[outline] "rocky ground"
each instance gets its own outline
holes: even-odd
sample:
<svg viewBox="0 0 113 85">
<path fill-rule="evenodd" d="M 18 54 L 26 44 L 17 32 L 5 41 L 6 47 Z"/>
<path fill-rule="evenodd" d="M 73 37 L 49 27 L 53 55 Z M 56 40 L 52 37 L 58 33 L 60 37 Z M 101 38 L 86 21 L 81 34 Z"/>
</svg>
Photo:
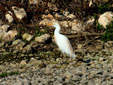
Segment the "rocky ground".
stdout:
<svg viewBox="0 0 113 85">
<path fill-rule="evenodd" d="M 31 58 L 29 62 L 26 62 L 26 60 L 23 60 L 19 63 L 5 63 L 1 65 L 0 66 L 1 72 L 3 72 L 0 76 L 0 85 L 112 85 L 113 83 L 113 57 L 108 51 L 104 50 L 99 52 L 100 54 L 95 53 L 93 52 L 91 56 L 91 54 L 87 54 L 87 56 L 84 56 L 85 58 L 82 57 L 78 59 L 73 59 L 72 61 L 69 57 L 65 57 L 59 58 L 61 57 L 56 58 L 56 60 L 38 60 L 34 58 Z M 104 57 L 103 55 L 104 53 Z M 5 73 L 6 72 L 8 73 Z"/>
<path fill-rule="evenodd" d="M 113 44 L 112 34 L 113 30 L 106 30 L 113 27 L 113 21 L 112 23 L 113 17 L 113 2 L 108 3 L 110 0 L 96 0 L 92 1 L 92 0 L 83 1 L 75 0 L 70 1 L 66 0 L 65 4 L 63 0 L 61 2 L 54 0 L 55 1 L 50 0 L 44 1 L 46 0 L 29 0 L 29 3 L 26 2 L 26 0 L 16 0 L 18 1 L 13 0 L 12 2 L 9 0 L 0 1 L 0 85 L 113 85 Z M 60 32 L 68 37 L 73 47 L 74 51 L 77 56 L 74 60 L 68 56 L 64 56 L 60 51 L 54 41 L 53 34 L 54 30 L 50 27 L 47 24 L 55 20 L 57 20 L 60 24 L 62 28 Z M 69 5 L 67 8 L 67 3 Z"/>
</svg>

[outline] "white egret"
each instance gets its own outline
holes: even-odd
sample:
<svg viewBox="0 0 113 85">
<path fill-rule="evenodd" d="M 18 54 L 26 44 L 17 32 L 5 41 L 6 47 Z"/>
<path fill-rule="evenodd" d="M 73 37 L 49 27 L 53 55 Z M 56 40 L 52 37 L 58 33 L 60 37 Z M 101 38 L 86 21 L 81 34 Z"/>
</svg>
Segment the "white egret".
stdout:
<svg viewBox="0 0 113 85">
<path fill-rule="evenodd" d="M 75 55 L 72 47 L 69 40 L 68 39 L 65 35 L 60 34 L 61 27 L 60 26 L 58 22 L 54 22 L 50 23 L 47 25 L 52 26 L 56 28 L 54 32 L 54 36 L 55 42 L 58 46 L 61 51 L 66 54 L 74 58 L 77 56 Z"/>
</svg>

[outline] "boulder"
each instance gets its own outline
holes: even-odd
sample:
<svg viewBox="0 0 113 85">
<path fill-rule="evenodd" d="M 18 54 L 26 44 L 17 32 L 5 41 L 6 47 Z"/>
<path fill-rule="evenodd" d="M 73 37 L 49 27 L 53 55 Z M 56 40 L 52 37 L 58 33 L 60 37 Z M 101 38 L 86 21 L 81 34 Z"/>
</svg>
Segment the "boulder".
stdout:
<svg viewBox="0 0 113 85">
<path fill-rule="evenodd" d="M 48 34 L 44 34 L 40 36 L 35 38 L 35 41 L 41 43 L 42 43 L 49 39 L 50 37 L 50 35 Z"/>
<path fill-rule="evenodd" d="M 16 16 L 19 20 L 21 20 L 25 17 L 27 16 L 26 11 L 25 12 L 24 8 L 21 8 L 14 6 L 12 8 Z"/>
<path fill-rule="evenodd" d="M 108 25 L 109 25 L 113 19 L 113 13 L 111 12 L 106 12 L 101 15 L 100 16 L 98 20 L 98 23 L 104 27 L 105 29 L 107 24 Z"/>
<path fill-rule="evenodd" d="M 13 41 L 11 40 L 15 39 L 16 35 L 17 35 L 17 31 L 15 30 L 11 30 L 9 31 L 4 35 L 3 40 L 8 41 Z"/>
</svg>

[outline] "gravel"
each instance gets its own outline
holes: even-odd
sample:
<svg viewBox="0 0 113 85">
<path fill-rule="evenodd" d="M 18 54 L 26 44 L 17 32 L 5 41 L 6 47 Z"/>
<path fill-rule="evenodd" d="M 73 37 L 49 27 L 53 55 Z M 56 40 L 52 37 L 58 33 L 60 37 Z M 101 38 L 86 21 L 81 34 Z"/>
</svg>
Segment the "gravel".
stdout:
<svg viewBox="0 0 113 85">
<path fill-rule="evenodd" d="M 0 65 L 0 73 L 7 72 L 7 73 L 10 72 L 14 71 L 18 72 L 18 74 L 14 74 L 3 77 L 0 77 L 0 85 L 112 85 L 113 83 L 113 66 L 110 62 L 113 61 L 112 59 L 110 59 L 112 57 L 107 57 L 109 58 L 105 60 L 101 59 L 91 60 L 92 61 L 87 63 L 85 62 L 77 61 L 77 59 L 73 60 L 69 60 L 71 61 L 67 63 L 69 64 L 63 64 L 58 62 L 56 63 L 47 62 L 49 61 L 45 60 L 46 61 L 39 60 L 32 58 L 31 59 L 29 62 L 27 62 L 23 60 L 19 63 L 9 63 L 2 65 Z M 62 62 L 67 61 L 67 58 L 65 58 L 61 60 Z M 1 69 L 3 68 L 4 70 Z M 109 60 L 109 63 L 108 61 Z M 4 68 L 5 67 L 7 68 Z M 12 70 L 13 69 L 15 70 Z"/>
</svg>

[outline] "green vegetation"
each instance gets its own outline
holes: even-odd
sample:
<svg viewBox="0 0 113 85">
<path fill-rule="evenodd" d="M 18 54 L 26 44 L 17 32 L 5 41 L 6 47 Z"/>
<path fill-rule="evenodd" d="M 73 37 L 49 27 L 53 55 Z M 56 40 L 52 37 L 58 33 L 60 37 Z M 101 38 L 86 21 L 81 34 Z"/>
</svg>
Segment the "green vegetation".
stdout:
<svg viewBox="0 0 113 85">
<path fill-rule="evenodd" d="M 1 78 L 14 75 L 18 75 L 20 73 L 18 72 L 3 72 L 5 73 L 1 73 L 0 76 L 1 77 L 3 77 Z"/>
<path fill-rule="evenodd" d="M 113 22 L 112 20 L 111 24 L 107 25 L 105 31 L 105 33 L 101 36 L 101 40 L 106 41 L 104 42 L 112 40 L 113 42 Z"/>
<path fill-rule="evenodd" d="M 113 11 L 113 8 L 111 3 L 102 3 L 98 5 L 96 5 L 97 9 L 97 13 L 94 13 L 93 16 L 95 18 L 95 22 L 94 23 L 96 26 L 98 30 L 103 30 L 104 32 L 105 33 L 101 36 L 101 40 L 107 42 L 105 41 L 109 41 L 112 40 L 113 42 L 113 20 L 109 25 L 108 24 L 104 30 L 104 27 L 103 26 L 99 24 L 97 20 L 98 20 L 98 13 L 102 13 L 101 14 L 107 11 Z"/>
<path fill-rule="evenodd" d="M 40 30 L 39 27 L 34 28 L 36 29 L 35 34 L 36 36 L 40 36 L 48 32 L 45 30 Z"/>
<path fill-rule="evenodd" d="M 98 23 L 97 24 L 97 29 L 102 30 L 100 29 L 104 29 L 104 27 Z"/>
<path fill-rule="evenodd" d="M 96 7 L 98 8 L 98 13 L 103 13 L 107 11 L 113 11 L 113 8 L 111 3 L 102 3 L 104 4 L 100 4 Z"/>
</svg>

